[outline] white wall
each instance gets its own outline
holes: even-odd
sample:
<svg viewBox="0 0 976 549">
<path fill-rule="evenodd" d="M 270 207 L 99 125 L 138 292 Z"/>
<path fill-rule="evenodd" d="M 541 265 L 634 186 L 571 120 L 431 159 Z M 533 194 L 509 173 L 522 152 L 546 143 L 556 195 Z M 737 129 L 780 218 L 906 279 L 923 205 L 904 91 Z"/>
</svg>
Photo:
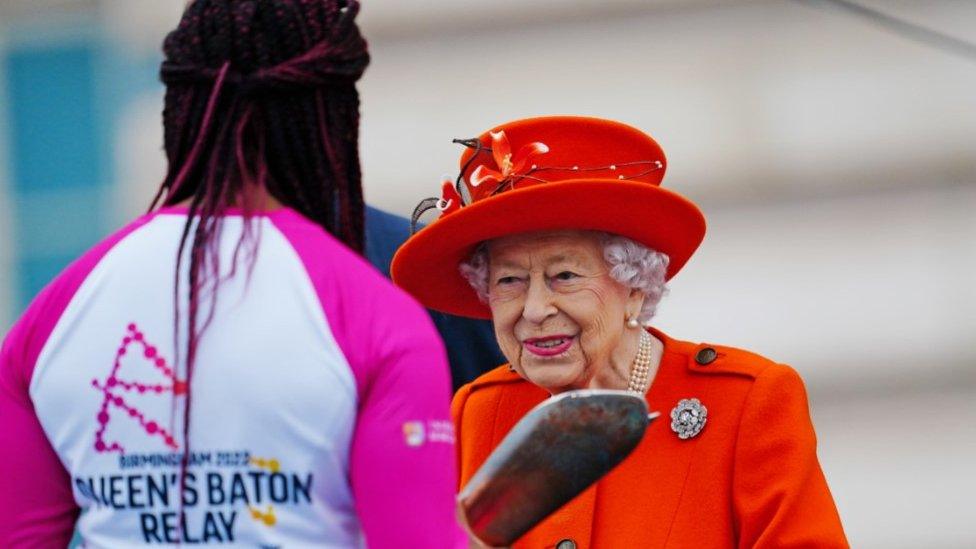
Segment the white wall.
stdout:
<svg viewBox="0 0 976 549">
<path fill-rule="evenodd" d="M 976 186 L 934 186 L 925 189 L 872 191 L 862 194 L 706 207 L 710 230 L 699 253 L 673 281 L 671 296 L 662 303 L 661 324 L 706 340 L 728 341 L 794 364 L 814 387 L 825 392 L 858 390 L 864 393 L 882 393 L 919 383 L 927 386 L 942 379 L 976 383 L 976 349 L 972 344 L 976 328 L 976 288 L 972 283 L 976 265 Z"/>
<path fill-rule="evenodd" d="M 817 10 L 792 2 L 763 2 L 713 7 L 650 9 L 620 17 L 558 23 L 519 23 L 453 31 L 451 25 L 416 35 L 371 38 L 373 62 L 363 81 L 364 127 L 363 145 L 368 197 L 373 203 L 402 212 L 438 188 L 440 173 L 456 168 L 458 149 L 449 138 L 472 136 L 497 123 L 517 117 L 557 113 L 591 114 L 624 120 L 647 130 L 661 142 L 670 159 L 666 184 L 703 201 L 755 201 L 771 196 L 802 197 L 898 186 L 911 187 L 972 179 L 976 166 L 971 140 L 976 131 L 976 104 L 970 98 L 976 86 L 976 64 L 918 45 L 836 12 Z M 976 3 L 928 2 L 928 20 L 976 20 Z M 976 24 L 967 33 L 976 40 Z"/>
</svg>

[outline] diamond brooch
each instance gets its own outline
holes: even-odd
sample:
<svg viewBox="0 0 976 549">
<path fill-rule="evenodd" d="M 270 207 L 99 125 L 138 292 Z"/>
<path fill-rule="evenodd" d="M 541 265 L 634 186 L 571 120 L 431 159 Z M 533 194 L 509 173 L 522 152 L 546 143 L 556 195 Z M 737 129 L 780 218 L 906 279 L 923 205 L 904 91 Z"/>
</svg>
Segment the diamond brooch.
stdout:
<svg viewBox="0 0 976 549">
<path fill-rule="evenodd" d="M 707 408 L 696 398 L 682 399 L 678 403 L 672 410 L 670 415 L 671 419 L 671 429 L 683 440 L 695 437 L 702 431 L 707 419 Z"/>
</svg>

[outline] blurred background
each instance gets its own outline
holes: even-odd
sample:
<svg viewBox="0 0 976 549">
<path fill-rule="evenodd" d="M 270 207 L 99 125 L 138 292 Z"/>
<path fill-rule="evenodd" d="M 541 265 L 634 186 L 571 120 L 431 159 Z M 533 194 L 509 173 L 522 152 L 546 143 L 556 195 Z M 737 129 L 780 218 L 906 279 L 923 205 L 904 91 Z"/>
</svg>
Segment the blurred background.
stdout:
<svg viewBox="0 0 976 549">
<path fill-rule="evenodd" d="M 472 137 L 501 121 L 540 114 L 585 114 L 624 120 L 653 134 L 669 155 L 669 172 L 663 183 L 698 202 L 710 222 L 702 249 L 672 284 L 656 324 L 674 337 L 741 346 L 795 366 L 808 383 L 822 461 L 853 547 L 976 547 L 976 327 L 976 52 L 957 43 L 936 39 L 882 17 L 828 1 L 530 0 L 366 0 L 361 20 L 374 59 L 361 85 L 363 171 L 368 203 L 407 216 L 421 198 L 438 194 L 440 174 L 456 171 L 456 137 Z M 4 333 L 37 291 L 76 255 L 145 209 L 164 172 L 161 123 L 162 88 L 157 79 L 161 39 L 179 18 L 183 0 L 0 0 L 0 334 Z M 971 43 L 976 41 L 976 1 L 896 1 L 864 0 L 859 4 Z"/>
</svg>

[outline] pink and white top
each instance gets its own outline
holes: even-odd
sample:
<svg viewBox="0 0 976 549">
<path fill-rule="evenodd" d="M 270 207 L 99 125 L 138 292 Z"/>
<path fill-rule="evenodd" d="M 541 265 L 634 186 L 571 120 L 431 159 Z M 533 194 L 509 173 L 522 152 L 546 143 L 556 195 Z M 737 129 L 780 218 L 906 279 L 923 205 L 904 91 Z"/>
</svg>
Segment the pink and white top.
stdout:
<svg viewBox="0 0 976 549">
<path fill-rule="evenodd" d="M 326 232 L 291 209 L 280 209 L 251 218 L 257 249 L 248 273 L 245 248 L 235 257 L 235 247 L 246 226 L 242 216 L 232 213 L 223 218 L 219 247 L 221 279 L 212 321 L 199 342 L 192 383 L 189 461 L 185 489 L 180 490 L 180 462 L 185 449 L 181 425 L 187 385 L 174 358 L 174 284 L 177 250 L 187 211 L 166 209 L 140 218 L 89 251 L 42 291 L 5 339 L 0 360 L 0 449 L 5 466 L 0 491 L 0 547 L 65 547 L 76 523 L 86 546 L 120 548 L 159 544 L 218 544 L 254 547 L 448 547 L 464 543 L 453 512 L 456 477 L 453 429 L 449 417 L 450 380 L 443 346 L 424 310 Z"/>
</svg>

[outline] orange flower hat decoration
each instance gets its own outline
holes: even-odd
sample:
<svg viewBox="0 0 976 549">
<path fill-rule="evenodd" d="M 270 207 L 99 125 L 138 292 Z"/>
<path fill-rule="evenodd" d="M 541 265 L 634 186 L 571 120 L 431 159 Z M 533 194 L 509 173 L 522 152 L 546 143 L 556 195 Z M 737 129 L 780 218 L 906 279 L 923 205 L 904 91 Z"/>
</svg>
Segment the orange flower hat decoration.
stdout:
<svg viewBox="0 0 976 549">
<path fill-rule="evenodd" d="M 513 177 L 522 174 L 525 170 L 526 164 L 535 157 L 549 152 L 548 146 L 540 142 L 532 142 L 521 147 L 517 154 L 513 157 L 510 144 L 503 129 L 496 132 L 489 132 L 492 144 L 492 156 L 498 168 L 492 169 L 483 164 L 477 167 L 471 174 L 470 183 L 472 187 L 477 188 L 484 184 L 503 185 Z M 532 169 L 537 168 L 533 164 Z"/>
</svg>

